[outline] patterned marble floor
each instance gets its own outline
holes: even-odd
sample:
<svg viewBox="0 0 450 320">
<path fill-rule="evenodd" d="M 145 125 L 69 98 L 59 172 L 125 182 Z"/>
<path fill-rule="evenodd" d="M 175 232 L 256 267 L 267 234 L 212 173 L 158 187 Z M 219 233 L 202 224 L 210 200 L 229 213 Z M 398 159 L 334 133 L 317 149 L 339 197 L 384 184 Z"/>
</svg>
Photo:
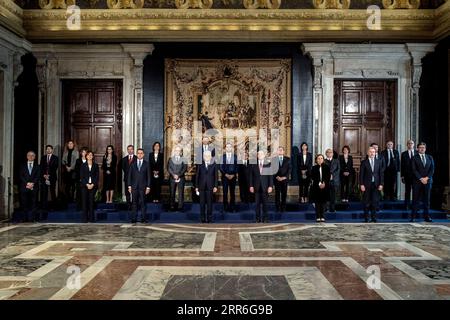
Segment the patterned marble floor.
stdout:
<svg viewBox="0 0 450 320">
<path fill-rule="evenodd" d="M 87 224 L 0 224 L 0 299 L 24 300 L 29 299 L 197 299 L 263 300 L 322 299 L 393 299 L 450 299 L 450 224 L 379 223 L 375 224 L 326 224 L 206 225 L 159 224 L 155 225 Z"/>
</svg>

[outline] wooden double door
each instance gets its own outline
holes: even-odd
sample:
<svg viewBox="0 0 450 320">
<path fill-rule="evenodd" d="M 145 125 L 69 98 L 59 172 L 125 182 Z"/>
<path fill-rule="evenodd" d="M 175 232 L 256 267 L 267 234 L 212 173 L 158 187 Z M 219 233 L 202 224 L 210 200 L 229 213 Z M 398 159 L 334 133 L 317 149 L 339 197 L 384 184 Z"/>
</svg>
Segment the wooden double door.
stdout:
<svg viewBox="0 0 450 320">
<path fill-rule="evenodd" d="M 119 160 L 121 155 L 122 141 L 122 80 L 63 80 L 64 121 L 63 141 L 74 140 L 78 148 L 87 147 L 94 152 L 95 161 L 101 166 L 103 156 L 108 145 L 113 145 L 115 152 Z"/>
<path fill-rule="evenodd" d="M 398 142 L 394 141 L 395 133 L 394 122 L 395 124 L 396 96 L 396 81 L 388 80 L 335 80 L 334 85 L 334 123 L 333 127 L 334 135 L 334 150 L 340 153 L 343 146 L 349 145 L 354 161 L 355 168 L 358 173 L 361 161 L 366 156 L 369 145 L 374 142 L 380 146 L 380 151 L 384 149 L 387 141 L 392 139 L 396 145 Z"/>
</svg>

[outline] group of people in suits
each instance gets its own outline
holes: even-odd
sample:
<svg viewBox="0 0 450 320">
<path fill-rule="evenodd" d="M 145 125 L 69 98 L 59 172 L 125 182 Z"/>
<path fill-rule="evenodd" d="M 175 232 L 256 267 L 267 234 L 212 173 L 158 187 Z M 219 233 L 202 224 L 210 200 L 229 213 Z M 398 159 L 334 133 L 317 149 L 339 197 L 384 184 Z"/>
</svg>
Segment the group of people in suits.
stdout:
<svg viewBox="0 0 450 320">
<path fill-rule="evenodd" d="M 227 143 L 221 161 L 215 161 L 215 150 L 210 144 L 209 137 L 204 137 L 196 156 L 198 162 L 194 179 L 196 193 L 199 198 L 202 223 L 212 222 L 214 196 L 218 188 L 220 175 L 223 188 L 223 206 L 225 212 L 236 212 L 235 187 L 239 185 L 241 202 L 248 203 L 253 197 L 256 204 L 255 213 L 257 222 L 268 222 L 268 195 L 275 189 L 275 206 L 277 212 L 285 212 L 288 186 L 292 171 L 291 159 L 285 155 L 284 147 L 279 147 L 271 158 L 264 149 L 258 149 L 256 163 L 250 163 L 248 151 L 239 161 L 232 143 Z M 411 190 L 413 195 L 411 221 L 416 220 L 420 202 L 424 203 L 424 220 L 431 221 L 429 206 L 434 164 L 433 158 L 426 153 L 426 144 L 421 142 L 415 150 L 413 140 L 407 142 L 408 149 L 401 154 L 393 148 L 393 142 L 389 140 L 384 151 L 379 153 L 377 143 L 372 143 L 360 167 L 359 183 L 364 207 L 365 221 L 375 222 L 382 191 L 386 200 L 395 200 L 397 175 L 400 170 L 402 181 L 405 185 L 405 204 L 410 208 Z M 341 202 L 349 202 L 355 171 L 349 146 L 343 146 L 341 155 L 336 156 L 332 149 L 326 149 L 325 155 L 317 154 L 314 161 L 306 143 L 302 143 L 297 160 L 299 187 L 299 201 L 303 203 L 312 202 L 315 208 L 317 222 L 325 222 L 325 212 L 335 212 L 336 195 L 340 193 Z M 127 153 L 120 161 L 131 222 L 136 223 L 140 212 L 140 222 L 148 222 L 145 203 L 149 196 L 154 203 L 161 202 L 161 186 L 164 180 L 164 159 L 159 142 L 155 142 L 147 161 L 143 149 L 139 148 L 135 154 L 133 145 L 127 146 Z M 63 175 L 66 196 L 71 200 L 75 192 L 82 210 L 84 222 L 95 222 L 94 203 L 100 180 L 100 170 L 94 159 L 94 154 L 86 148 L 77 150 L 73 141 L 68 141 L 62 157 Z M 52 202 L 56 199 L 57 172 L 59 167 L 58 157 L 53 154 L 53 146 L 48 145 L 39 165 L 35 162 L 36 154 L 31 151 L 27 153 L 27 162 L 20 168 L 20 190 L 22 207 L 31 221 L 36 220 L 37 199 L 40 190 L 43 209 L 47 210 L 49 195 Z M 184 192 L 188 162 L 183 156 L 181 147 L 176 145 L 166 166 L 169 174 L 170 210 L 183 212 Z M 108 145 L 102 161 L 103 183 L 107 203 L 113 202 L 117 173 L 116 169 L 118 161 L 113 146 Z"/>
<path fill-rule="evenodd" d="M 59 160 L 57 156 L 53 154 L 54 149 L 52 145 L 46 145 L 46 154 L 42 156 L 39 165 L 36 160 L 36 154 L 32 151 L 27 152 L 27 159 L 26 163 L 22 165 L 19 172 L 20 182 L 20 194 L 21 206 L 24 214 L 23 221 L 29 221 L 33 222 L 39 220 L 39 215 L 37 214 L 38 206 L 37 204 L 38 200 L 39 189 L 41 192 L 41 197 L 42 209 L 49 210 L 48 200 L 49 196 L 53 204 L 56 199 L 57 172 L 59 167 Z M 73 142 L 69 141 L 68 145 L 70 152 L 66 151 L 63 155 L 62 165 L 66 168 L 63 175 L 63 179 L 71 180 L 74 172 L 79 181 L 80 191 L 82 200 L 83 214 L 83 222 L 94 222 L 94 198 L 98 188 L 99 174 L 99 166 L 95 163 L 93 152 L 83 149 L 81 153 L 85 161 L 78 162 L 78 152 L 73 146 Z M 66 186 L 66 192 L 70 194 L 75 191 L 75 186 Z M 79 166 L 76 168 L 77 162 Z"/>
<path fill-rule="evenodd" d="M 27 160 L 19 169 L 19 182 L 20 200 L 23 213 L 22 221 L 29 221 L 33 222 L 39 219 L 38 210 L 38 202 L 39 192 L 41 192 L 42 204 L 42 209 L 48 209 L 49 204 L 48 199 L 50 195 L 51 201 L 55 201 L 56 197 L 56 192 L 57 172 L 59 165 L 58 157 L 53 154 L 53 146 L 47 144 L 46 149 L 46 154 L 42 156 L 40 163 L 39 165 L 37 161 L 35 152 L 31 151 L 27 152 L 26 156 Z"/>
<path fill-rule="evenodd" d="M 413 201 L 410 221 L 415 222 L 421 201 L 424 208 L 423 217 L 426 222 L 433 222 L 429 213 L 430 199 L 430 194 L 432 186 L 434 170 L 434 161 L 431 155 L 426 154 L 426 144 L 423 142 L 419 143 L 416 151 L 414 147 L 414 141 L 410 140 L 407 143 L 407 150 L 402 153 L 400 163 L 398 150 L 393 150 L 393 144 L 391 141 L 387 143 L 387 149 L 382 152 L 381 156 L 378 156 L 378 149 L 376 144 L 372 144 L 367 153 L 367 159 L 361 162 L 360 175 L 360 188 L 363 193 L 363 197 L 365 221 L 369 223 L 369 210 L 370 212 L 370 222 L 376 222 L 376 214 L 379 209 L 380 192 L 384 191 L 385 195 L 385 199 L 393 199 L 395 192 L 395 185 L 398 171 L 401 170 L 402 181 L 405 185 L 405 200 L 406 208 L 408 208 L 410 199 L 411 189 L 413 192 Z"/>
</svg>

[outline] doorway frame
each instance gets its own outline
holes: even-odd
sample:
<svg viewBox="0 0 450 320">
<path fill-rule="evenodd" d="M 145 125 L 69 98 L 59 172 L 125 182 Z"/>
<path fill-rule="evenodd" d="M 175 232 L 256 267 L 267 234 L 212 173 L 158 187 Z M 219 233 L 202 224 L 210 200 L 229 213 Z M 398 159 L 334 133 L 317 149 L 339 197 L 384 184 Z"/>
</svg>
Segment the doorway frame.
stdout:
<svg viewBox="0 0 450 320">
<path fill-rule="evenodd" d="M 342 80 L 346 79 L 361 80 L 391 79 L 397 81 L 397 90 L 395 130 L 394 143 L 400 153 L 406 149 L 406 141 L 411 138 L 416 141 L 419 136 L 418 124 L 419 120 L 419 102 L 418 97 L 422 67 L 421 59 L 428 53 L 434 51 L 436 44 L 430 43 L 376 44 L 304 43 L 301 48 L 303 53 L 311 56 L 313 67 L 313 147 L 316 154 L 326 149 L 333 147 L 333 125 L 334 115 L 333 111 L 334 93 L 334 80 Z M 398 199 L 402 199 L 404 194 L 404 186 L 400 182 L 397 192 Z"/>
</svg>

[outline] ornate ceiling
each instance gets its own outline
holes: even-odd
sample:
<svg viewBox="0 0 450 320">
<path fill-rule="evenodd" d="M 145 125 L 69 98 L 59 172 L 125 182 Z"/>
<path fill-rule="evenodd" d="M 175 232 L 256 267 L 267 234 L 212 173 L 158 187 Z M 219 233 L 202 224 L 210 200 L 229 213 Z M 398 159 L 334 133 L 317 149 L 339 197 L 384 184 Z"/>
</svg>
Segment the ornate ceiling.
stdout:
<svg viewBox="0 0 450 320">
<path fill-rule="evenodd" d="M 93 41 L 98 42 L 133 41 L 265 41 L 366 41 L 392 42 L 416 41 L 437 41 L 449 35 L 450 31 L 450 0 L 198 0 L 15 0 L 0 0 L 0 24 L 33 42 Z M 380 9 L 380 24 L 378 28 L 370 30 L 367 23 L 373 16 L 373 11 L 367 12 L 368 5 L 377 5 Z M 78 29 L 70 28 L 68 22 L 73 21 L 75 11 L 66 11 L 67 7 L 74 4 L 80 8 L 78 20 L 80 24 Z"/>
<path fill-rule="evenodd" d="M 260 2 L 264 3 L 267 1 L 237 0 L 204 0 L 204 3 L 212 3 L 212 9 L 244 9 L 246 3 L 256 3 Z M 273 1 L 269 1 L 275 4 L 280 3 L 279 9 L 314 9 L 314 0 L 275 0 Z M 134 2 L 143 2 L 143 8 L 166 8 L 164 9 L 177 8 L 176 0 L 143 0 Z M 119 1 L 95 0 L 76 0 L 76 4 L 83 9 L 107 9 L 108 5 L 107 2 L 121 2 Z M 383 6 L 383 0 L 358 0 L 348 1 L 344 0 L 340 3 L 350 3 L 349 9 L 365 9 L 370 5 L 377 5 L 382 8 Z M 420 1 L 409 1 L 412 3 L 419 2 L 419 9 L 434 9 L 443 4 L 446 0 L 422 0 Z M 22 8 L 27 9 L 36 9 L 40 8 L 39 4 L 40 0 L 15 0 L 14 2 Z M 326 2 L 330 2 L 318 0 L 317 3 Z M 177 1 L 182 3 L 184 2 L 188 3 L 191 1 Z M 46 0 L 42 2 L 49 3 L 50 1 Z"/>
</svg>

